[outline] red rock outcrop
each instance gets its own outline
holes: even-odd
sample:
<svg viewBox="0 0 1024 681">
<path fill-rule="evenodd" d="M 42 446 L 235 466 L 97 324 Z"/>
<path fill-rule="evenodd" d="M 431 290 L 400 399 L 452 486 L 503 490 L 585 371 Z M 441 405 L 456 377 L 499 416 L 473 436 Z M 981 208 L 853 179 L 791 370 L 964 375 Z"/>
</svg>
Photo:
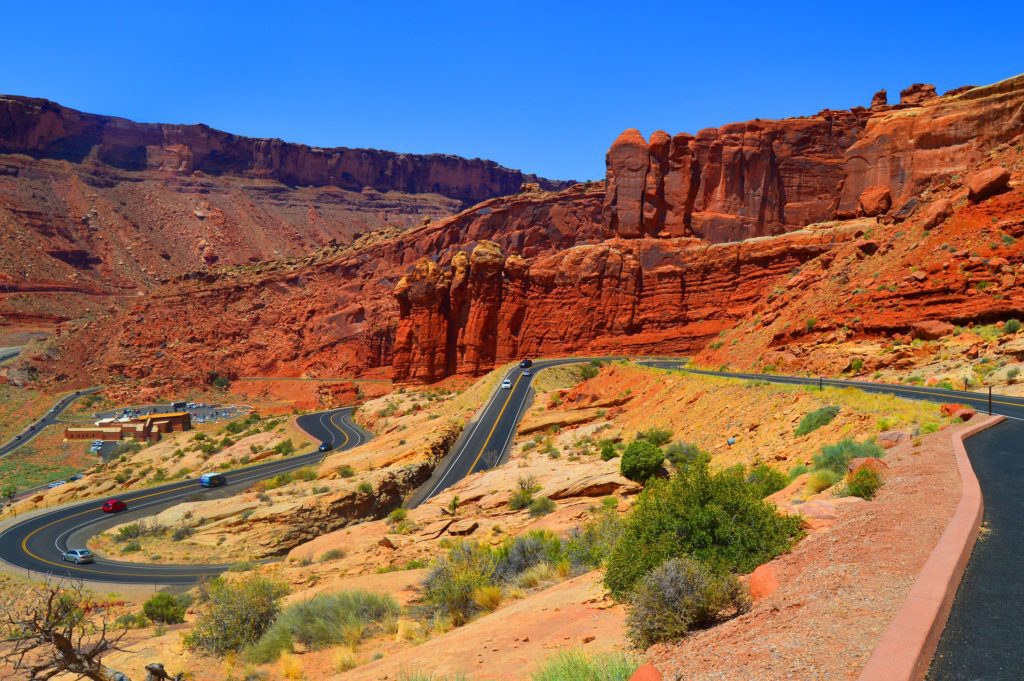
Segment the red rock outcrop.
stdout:
<svg viewBox="0 0 1024 681">
<path fill-rule="evenodd" d="M 866 116 L 865 112 L 825 111 L 812 117 L 770 121 L 753 121 L 700 131 L 696 136 L 683 133 L 672 137 L 660 130 L 652 134 L 649 145 L 636 129 L 627 130 L 614 142 L 607 156 L 607 189 L 604 217 L 607 235 L 628 238 L 643 236 L 695 236 L 711 242 L 724 242 L 785 232 L 831 217 L 841 184 L 844 154 L 861 133 Z"/>
<path fill-rule="evenodd" d="M 1008 191 L 1011 174 L 1007 169 L 1000 167 L 993 167 L 984 169 L 972 174 L 967 178 L 968 198 L 973 202 L 979 202 L 997 194 Z"/>
<path fill-rule="evenodd" d="M 455 373 L 475 374 L 519 357 L 574 354 L 635 354 L 691 352 L 748 313 L 765 291 L 787 272 L 854 238 L 856 230 L 840 228 L 822 231 L 801 231 L 770 239 L 710 246 L 696 239 L 612 239 L 600 244 L 582 245 L 545 255 L 528 262 L 514 255 L 504 260 L 503 276 L 498 272 L 502 258 L 493 244 L 479 244 L 469 258 L 456 256 L 449 267 L 440 268 L 430 260 L 421 260 L 395 288 L 400 310 L 395 346 L 394 379 L 430 382 Z"/>
<path fill-rule="evenodd" d="M 1024 76 L 1018 76 L 998 83 L 940 97 L 925 96 L 930 92 L 918 87 L 915 94 L 904 91 L 904 106 L 874 114 L 868 119 L 866 129 L 857 141 L 846 149 L 842 186 L 838 204 L 839 215 L 854 215 L 861 195 L 870 186 L 884 186 L 890 190 L 893 205 L 899 207 L 933 185 L 947 182 L 983 160 L 988 151 L 1024 132 Z"/>
</svg>

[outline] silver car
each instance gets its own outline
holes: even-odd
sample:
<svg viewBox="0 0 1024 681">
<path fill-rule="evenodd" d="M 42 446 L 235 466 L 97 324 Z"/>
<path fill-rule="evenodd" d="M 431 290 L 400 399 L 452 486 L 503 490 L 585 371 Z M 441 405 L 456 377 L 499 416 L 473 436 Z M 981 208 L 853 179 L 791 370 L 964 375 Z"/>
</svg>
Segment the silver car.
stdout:
<svg viewBox="0 0 1024 681">
<path fill-rule="evenodd" d="M 94 555 L 89 549 L 70 549 L 62 553 L 62 560 L 66 562 L 72 562 L 76 564 L 90 563 L 94 563 Z"/>
</svg>

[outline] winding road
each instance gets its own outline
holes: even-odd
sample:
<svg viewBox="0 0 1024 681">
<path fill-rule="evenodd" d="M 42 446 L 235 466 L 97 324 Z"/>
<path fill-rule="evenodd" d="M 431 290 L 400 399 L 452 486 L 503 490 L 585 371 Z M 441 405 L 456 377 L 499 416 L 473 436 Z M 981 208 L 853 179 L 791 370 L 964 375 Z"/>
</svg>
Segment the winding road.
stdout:
<svg viewBox="0 0 1024 681">
<path fill-rule="evenodd" d="M 12 525 L 0 532 L 0 559 L 15 567 L 28 571 L 85 580 L 127 584 L 189 584 L 201 578 L 222 573 L 228 565 L 158 565 L 115 561 L 98 557 L 94 564 L 77 565 L 62 562 L 61 555 L 65 549 L 85 546 L 88 538 L 110 527 L 135 519 L 155 514 L 185 500 L 222 498 L 233 495 L 266 478 L 318 462 L 325 454 L 315 450 L 309 453 L 226 472 L 229 484 L 215 489 L 201 488 L 197 478 L 115 495 L 128 504 L 128 511 L 107 515 L 100 510 L 103 499 L 81 502 L 38 514 Z M 298 417 L 298 425 L 313 437 L 332 444 L 334 449 L 349 449 L 366 441 L 372 436 L 351 421 L 352 407 Z"/>
</svg>

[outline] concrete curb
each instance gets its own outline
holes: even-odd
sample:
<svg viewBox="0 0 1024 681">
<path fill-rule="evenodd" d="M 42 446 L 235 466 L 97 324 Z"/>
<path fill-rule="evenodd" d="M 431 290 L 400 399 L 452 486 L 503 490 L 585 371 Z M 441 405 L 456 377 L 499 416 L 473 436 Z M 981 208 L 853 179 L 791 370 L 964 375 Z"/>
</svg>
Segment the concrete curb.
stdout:
<svg viewBox="0 0 1024 681">
<path fill-rule="evenodd" d="M 1003 416 L 979 417 L 978 422 L 951 435 L 954 453 L 961 480 L 961 497 L 953 516 L 927 560 L 900 609 L 886 630 L 859 677 L 859 681 L 919 681 L 925 678 L 933 655 L 945 626 L 953 601 L 979 532 L 983 514 L 983 500 L 979 484 L 966 452 L 964 439 L 1005 420 Z"/>
</svg>

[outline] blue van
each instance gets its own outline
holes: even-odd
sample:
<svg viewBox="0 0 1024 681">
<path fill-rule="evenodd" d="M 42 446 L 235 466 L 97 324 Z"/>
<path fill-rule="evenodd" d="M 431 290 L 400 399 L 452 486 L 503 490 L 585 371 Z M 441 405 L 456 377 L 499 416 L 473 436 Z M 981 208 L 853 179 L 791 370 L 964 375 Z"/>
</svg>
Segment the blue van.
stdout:
<svg viewBox="0 0 1024 681">
<path fill-rule="evenodd" d="M 210 488 L 222 486 L 227 484 L 227 480 L 226 476 L 220 473 L 205 473 L 200 478 L 200 483 L 202 487 Z"/>
</svg>

